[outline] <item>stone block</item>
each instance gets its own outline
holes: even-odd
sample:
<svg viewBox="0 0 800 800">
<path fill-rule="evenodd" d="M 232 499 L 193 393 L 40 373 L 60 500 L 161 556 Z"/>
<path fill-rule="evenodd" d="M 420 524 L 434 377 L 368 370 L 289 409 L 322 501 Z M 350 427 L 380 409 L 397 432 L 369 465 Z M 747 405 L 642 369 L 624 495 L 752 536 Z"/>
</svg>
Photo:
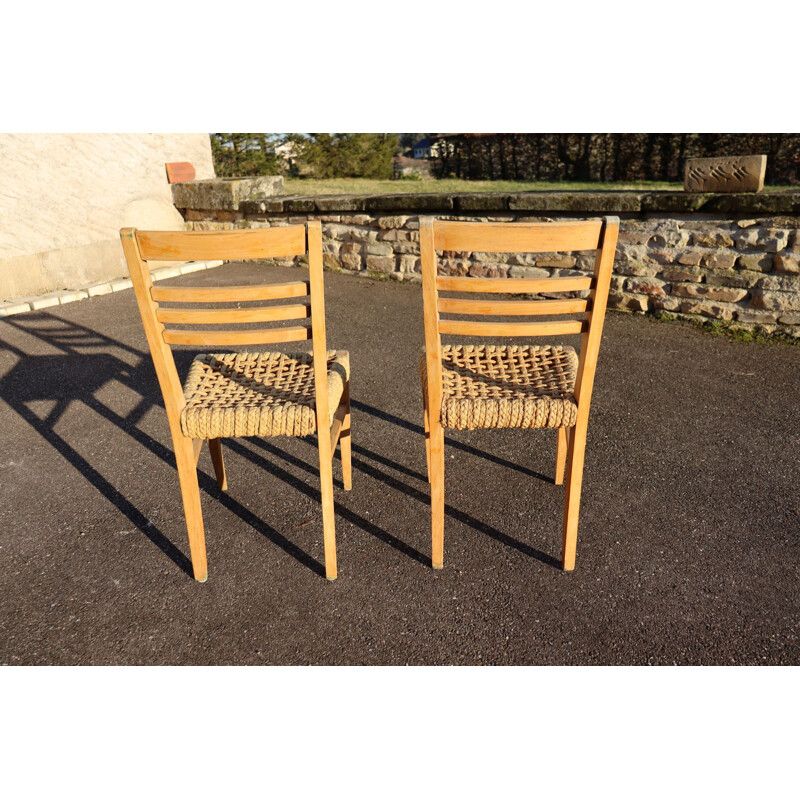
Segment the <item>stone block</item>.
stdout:
<svg viewBox="0 0 800 800">
<path fill-rule="evenodd" d="M 571 256 L 547 256 L 536 258 L 536 265 L 540 267 L 551 268 L 574 268 L 577 262 L 575 257 Z"/>
<path fill-rule="evenodd" d="M 787 292 L 794 292 L 800 294 L 800 276 L 788 275 L 772 275 L 766 276 L 759 279 L 756 285 L 757 288 L 782 291 Z"/>
<path fill-rule="evenodd" d="M 59 293 L 59 298 L 60 304 L 64 304 L 74 302 L 88 298 L 88 292 L 85 290 L 65 290 Z"/>
<path fill-rule="evenodd" d="M 181 270 L 180 266 L 173 266 L 169 267 L 165 267 L 151 270 L 151 277 L 153 281 L 157 281 L 179 276 L 181 274 Z"/>
<path fill-rule="evenodd" d="M 243 201 L 258 202 L 270 196 L 282 194 L 284 184 L 282 176 L 259 176 L 244 178 L 218 178 L 171 185 L 174 205 L 180 209 L 229 210 L 237 210 Z"/>
<path fill-rule="evenodd" d="M 664 290 L 665 282 L 654 278 L 638 278 L 628 278 L 625 285 L 626 290 L 634 293 L 645 294 L 649 296 L 658 296 L 666 294 Z"/>
<path fill-rule="evenodd" d="M 535 279 L 548 278 L 553 274 L 549 270 L 541 268 L 528 266 L 515 266 L 510 267 L 508 270 L 508 277 L 513 278 L 531 278 Z"/>
<path fill-rule="evenodd" d="M 757 253 L 758 254 L 743 254 L 739 256 L 738 265 L 740 268 L 752 271 L 768 272 L 772 270 L 774 262 L 774 258 L 778 258 L 770 255 Z"/>
<path fill-rule="evenodd" d="M 340 260 L 343 267 L 350 270 L 358 270 L 362 269 L 362 257 L 360 253 L 348 252 L 343 251 L 340 255 Z"/>
<path fill-rule="evenodd" d="M 774 268 L 776 272 L 791 274 L 800 274 L 800 253 L 796 252 L 786 252 L 788 253 L 776 254 L 774 257 Z"/>
<path fill-rule="evenodd" d="M 507 277 L 508 269 L 507 265 L 498 263 L 493 263 L 479 262 L 477 263 L 472 263 L 469 269 L 468 274 L 473 277 L 502 278 Z"/>
<path fill-rule="evenodd" d="M 386 255 L 366 255 L 366 268 L 371 271 L 375 271 L 389 274 L 395 271 L 395 260 L 394 256 Z"/>
<path fill-rule="evenodd" d="M 680 302 L 680 310 L 682 313 L 698 315 L 716 319 L 731 320 L 736 309 L 734 306 L 726 306 L 704 300 L 688 300 Z"/>
<path fill-rule="evenodd" d="M 16 298 L 0 303 L 0 317 L 10 316 L 14 314 L 23 313 L 31 310 L 30 302 L 24 298 Z"/>
<path fill-rule="evenodd" d="M 366 254 L 373 256 L 388 256 L 393 255 L 393 249 L 391 245 L 378 243 L 368 243 L 365 248 Z"/>
<path fill-rule="evenodd" d="M 771 291 L 760 289 L 756 289 L 752 291 L 750 302 L 750 308 L 783 311 L 795 311 L 800 310 L 800 293 L 781 292 Z"/>
<path fill-rule="evenodd" d="M 692 234 L 691 241 L 692 245 L 702 247 L 732 247 L 734 244 L 734 240 L 727 232 L 716 230 L 710 230 L 708 231 L 696 231 Z"/>
<path fill-rule="evenodd" d="M 763 189 L 767 155 L 746 155 L 708 158 L 690 158 L 686 161 L 684 177 L 684 188 L 686 192 L 758 192 Z"/>
<path fill-rule="evenodd" d="M 800 325 L 800 313 L 793 313 L 781 314 L 779 321 L 781 324 L 790 325 Z"/>
<path fill-rule="evenodd" d="M 402 228 L 410 217 L 406 215 L 394 215 L 392 216 L 386 216 L 378 217 L 377 221 L 379 229 L 395 229 Z"/>
<path fill-rule="evenodd" d="M 659 275 L 663 280 L 670 281 L 683 282 L 690 281 L 700 283 L 703 279 L 703 275 L 699 270 L 679 269 L 673 267 L 662 271 Z"/>
<path fill-rule="evenodd" d="M 420 272 L 420 258 L 412 255 L 403 255 L 398 258 L 400 271 L 404 273 L 415 272 Z"/>
<path fill-rule="evenodd" d="M 101 281 L 90 285 L 86 289 L 90 297 L 109 294 L 113 291 L 109 281 Z"/>
<path fill-rule="evenodd" d="M 473 252 L 472 255 L 473 260 L 479 262 L 504 263 L 508 262 L 509 255 L 503 253 L 481 252 Z"/>
<path fill-rule="evenodd" d="M 734 267 L 737 257 L 737 252 L 723 250 L 704 255 L 702 262 L 703 266 L 709 269 L 730 269 Z"/>
<path fill-rule="evenodd" d="M 685 266 L 699 266 L 704 254 L 702 251 L 690 250 L 685 250 L 678 255 L 677 260 L 678 263 Z"/>
<path fill-rule="evenodd" d="M 667 311 L 671 312 L 679 310 L 681 302 L 679 298 L 674 297 L 666 295 L 668 296 L 660 296 L 651 298 L 651 306 L 654 311 Z"/>
<path fill-rule="evenodd" d="M 715 285 L 728 286 L 742 288 L 754 287 L 762 276 L 760 273 L 734 270 L 728 271 L 719 271 L 707 274 L 705 281 L 708 285 Z"/>
<path fill-rule="evenodd" d="M 60 305 L 60 292 L 51 292 L 49 293 L 30 298 L 30 306 L 31 310 L 40 310 L 54 306 Z"/>
<path fill-rule="evenodd" d="M 738 309 L 735 314 L 737 321 L 750 324 L 768 324 L 777 322 L 780 312 L 765 311 L 761 311 L 750 309 Z"/>
<path fill-rule="evenodd" d="M 610 292 L 608 296 L 608 306 L 615 309 L 639 312 L 645 312 L 649 310 L 649 302 L 647 297 L 627 295 L 621 292 Z"/>
<path fill-rule="evenodd" d="M 132 281 L 129 279 L 118 279 L 110 282 L 112 292 L 122 291 L 127 289 L 132 288 Z"/>
<path fill-rule="evenodd" d="M 787 247 L 789 236 L 789 231 L 784 229 L 774 228 L 751 228 L 741 232 L 735 237 L 736 243 L 736 247 L 741 250 L 754 249 L 772 253 L 776 253 Z"/>
<path fill-rule="evenodd" d="M 671 286 L 671 293 L 672 295 L 723 302 L 737 302 L 745 298 L 749 292 L 745 289 L 715 286 L 693 284 L 679 284 Z"/>
</svg>

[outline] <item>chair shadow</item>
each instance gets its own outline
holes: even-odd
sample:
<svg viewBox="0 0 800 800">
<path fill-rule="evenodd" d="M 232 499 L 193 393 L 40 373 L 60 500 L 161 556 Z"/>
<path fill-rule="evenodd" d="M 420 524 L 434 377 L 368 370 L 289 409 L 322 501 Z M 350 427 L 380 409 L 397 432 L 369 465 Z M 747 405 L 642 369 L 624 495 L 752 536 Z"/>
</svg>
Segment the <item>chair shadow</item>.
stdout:
<svg viewBox="0 0 800 800">
<path fill-rule="evenodd" d="M 104 419 L 109 421 L 175 470 L 176 466 L 173 452 L 136 426 L 152 407 L 163 405 L 151 361 L 148 355 L 117 340 L 74 322 L 70 322 L 54 315 L 42 312 L 5 319 L 4 324 L 36 338 L 62 353 L 55 355 L 30 355 L 6 341 L 0 341 L 1 346 L 18 357 L 17 363 L 0 381 L 0 396 L 14 410 L 180 569 L 189 576 L 193 575 L 190 559 L 177 547 L 107 479 L 62 436 L 55 431 L 55 427 L 71 403 L 80 402 Z M 220 492 L 215 479 L 198 469 L 200 488 L 274 544 L 318 575 L 325 576 L 324 565 L 315 559 L 227 494 Z M 94 396 L 113 379 L 136 393 L 142 398 L 130 412 L 122 417 Z M 195 353 L 175 350 L 176 364 L 183 375 Z M 29 404 L 37 401 L 51 401 L 55 404 L 43 419 L 34 412 Z M 136 361 L 134 366 L 123 355 Z"/>
<path fill-rule="evenodd" d="M 454 439 L 445 434 L 445 444 L 459 450 L 484 459 L 500 466 L 511 469 L 555 486 L 554 478 L 542 474 L 522 465 L 517 464 Z M 358 401 L 351 399 L 351 407 L 393 424 L 397 426 L 420 434 L 421 440 L 424 435 L 424 430 L 422 426 L 411 423 L 390 413 Z M 422 406 L 420 402 L 420 418 L 422 415 Z"/>
</svg>

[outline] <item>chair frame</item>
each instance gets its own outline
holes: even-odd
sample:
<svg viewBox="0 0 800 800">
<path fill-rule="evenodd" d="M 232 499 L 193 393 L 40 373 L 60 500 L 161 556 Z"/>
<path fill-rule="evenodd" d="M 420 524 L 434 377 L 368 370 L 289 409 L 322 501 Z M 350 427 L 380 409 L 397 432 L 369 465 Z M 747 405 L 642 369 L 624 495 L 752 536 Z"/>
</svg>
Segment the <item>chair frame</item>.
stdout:
<svg viewBox="0 0 800 800">
<path fill-rule="evenodd" d="M 437 220 L 431 217 L 420 217 L 420 242 L 422 271 L 427 393 L 423 390 L 423 409 L 429 481 L 431 489 L 432 538 L 432 567 L 443 568 L 444 540 L 444 432 L 440 415 L 431 414 L 430 409 L 441 409 L 443 400 L 441 334 L 484 336 L 544 336 L 582 333 L 574 396 L 578 411 L 575 427 L 558 427 L 555 484 L 563 484 L 565 469 L 567 473 L 564 507 L 562 565 L 567 572 L 575 568 L 580 501 L 589 410 L 618 236 L 619 218 L 608 216 L 601 219 L 571 222 L 527 223 L 475 223 Z M 437 276 L 437 250 L 491 252 L 549 252 L 596 250 L 593 275 L 537 279 L 495 279 Z M 589 300 L 469 301 L 439 297 L 439 291 L 503 293 L 552 293 L 588 290 Z M 586 314 L 585 320 L 530 322 L 480 322 L 440 319 L 440 312 L 485 315 Z"/>
<path fill-rule="evenodd" d="M 321 224 L 316 220 L 303 225 L 241 231 L 183 232 L 120 230 L 121 239 L 151 355 L 163 397 L 173 443 L 188 534 L 194 577 L 199 583 L 207 580 L 207 559 L 197 469 L 203 440 L 186 437 L 180 427 L 181 414 L 186 402 L 170 344 L 222 346 L 312 340 L 313 365 L 326 577 L 330 580 L 337 578 L 332 462 L 336 447 L 340 442 L 344 489 L 352 486 L 349 381 L 348 377 L 331 425 L 329 406 Z M 308 255 L 309 279 L 305 281 L 237 287 L 153 287 L 148 261 L 224 260 L 229 261 L 297 256 Z M 183 303 L 263 300 L 310 296 L 310 305 L 215 309 L 209 310 L 160 308 L 159 301 Z M 163 322 L 192 324 L 260 322 L 287 319 L 304 319 L 310 316 L 311 326 L 283 327 L 252 330 L 169 330 Z M 220 439 L 207 439 L 218 485 L 223 492 L 228 488 Z"/>
</svg>

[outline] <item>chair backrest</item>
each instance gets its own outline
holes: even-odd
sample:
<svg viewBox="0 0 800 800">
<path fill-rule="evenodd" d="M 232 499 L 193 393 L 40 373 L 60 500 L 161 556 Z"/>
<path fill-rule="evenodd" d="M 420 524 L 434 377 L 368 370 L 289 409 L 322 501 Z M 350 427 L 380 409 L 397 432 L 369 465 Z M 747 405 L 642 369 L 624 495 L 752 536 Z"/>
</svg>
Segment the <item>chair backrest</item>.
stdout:
<svg viewBox="0 0 800 800">
<path fill-rule="evenodd" d="M 317 221 L 306 224 L 254 230 L 199 232 L 145 231 L 128 228 L 121 230 L 120 235 L 149 346 L 172 426 L 177 423 L 185 400 L 170 345 L 221 347 L 237 345 L 255 345 L 312 340 L 318 420 L 328 420 L 327 367 L 321 226 Z M 309 279 L 260 285 L 200 287 L 178 286 L 154 286 L 147 261 L 238 260 L 293 257 L 308 255 Z M 268 323 L 288 320 L 297 321 L 296 325 L 277 327 L 196 329 L 196 326 Z M 200 305 L 208 303 L 235 304 L 258 302 L 257 306 L 218 308 L 184 308 L 185 304 Z M 263 305 L 264 301 L 295 299 L 291 304 Z M 178 329 L 171 325 L 190 326 Z"/>
<path fill-rule="evenodd" d="M 575 398 L 579 408 L 588 406 L 600 343 L 620 220 L 616 217 L 572 222 L 526 223 L 476 223 L 438 220 L 424 216 L 420 221 L 420 242 L 422 267 L 426 361 L 431 408 L 438 408 L 441 401 L 441 335 L 534 337 L 582 334 Z M 521 279 L 438 276 L 436 251 L 524 253 L 550 253 L 582 250 L 596 251 L 593 275 L 586 276 Z M 575 298 L 522 300 L 460 299 L 440 296 L 439 292 L 523 294 L 552 294 L 589 291 L 588 299 Z M 476 316 L 525 316 L 585 314 L 583 319 L 523 322 L 457 320 L 442 318 L 441 314 Z"/>
</svg>

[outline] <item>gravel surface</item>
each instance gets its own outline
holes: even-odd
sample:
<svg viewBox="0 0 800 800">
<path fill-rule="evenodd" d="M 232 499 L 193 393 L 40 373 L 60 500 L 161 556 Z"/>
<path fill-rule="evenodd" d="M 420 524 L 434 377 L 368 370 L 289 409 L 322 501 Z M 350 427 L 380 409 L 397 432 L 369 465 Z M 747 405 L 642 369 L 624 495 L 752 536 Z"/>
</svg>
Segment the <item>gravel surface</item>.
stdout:
<svg viewBox="0 0 800 800">
<path fill-rule="evenodd" d="M 430 527 L 417 358 L 423 338 L 420 287 L 326 273 L 328 345 L 352 353 L 354 490 L 344 493 L 338 456 L 335 463 L 339 579 L 331 584 L 322 577 L 322 535 L 314 439 L 225 440 L 229 494 L 217 490 L 207 449 L 199 460 L 210 579 L 201 585 L 191 580 L 186 534 L 166 419 L 133 294 L 130 290 L 0 321 L 0 411 L 4 444 L 0 460 L 0 663 L 13 664 L 796 664 L 798 660 L 798 593 L 800 348 L 729 341 L 689 327 L 611 313 L 607 320 L 590 418 L 577 567 L 570 575 L 559 570 L 563 489 L 552 484 L 556 443 L 555 431 L 447 432 L 445 567 L 440 573 L 429 567 Z M 192 285 L 297 278 L 295 269 L 245 264 L 183 276 L 166 283 Z M 178 367 L 185 373 L 193 353 L 181 349 Z"/>
</svg>

